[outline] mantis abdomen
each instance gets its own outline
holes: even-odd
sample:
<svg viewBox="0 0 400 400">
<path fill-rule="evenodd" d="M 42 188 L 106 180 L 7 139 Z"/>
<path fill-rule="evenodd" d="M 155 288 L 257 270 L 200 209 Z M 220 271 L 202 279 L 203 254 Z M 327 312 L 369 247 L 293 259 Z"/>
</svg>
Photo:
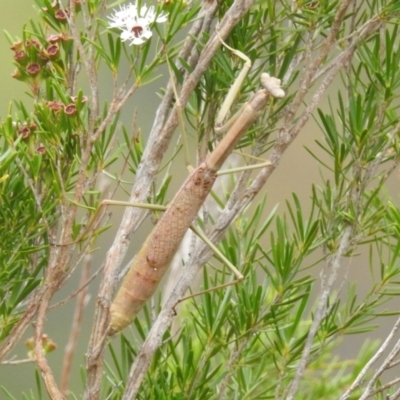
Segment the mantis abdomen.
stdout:
<svg viewBox="0 0 400 400">
<path fill-rule="evenodd" d="M 215 172 L 211 170 L 203 163 L 191 173 L 173 199 L 171 204 L 146 240 L 140 251 L 136 256 L 128 273 L 125 277 L 118 293 L 111 306 L 110 335 L 120 331 L 130 324 L 146 302 L 154 293 L 171 262 L 188 228 L 197 215 L 201 207 L 210 191 L 217 176 Z"/>
</svg>

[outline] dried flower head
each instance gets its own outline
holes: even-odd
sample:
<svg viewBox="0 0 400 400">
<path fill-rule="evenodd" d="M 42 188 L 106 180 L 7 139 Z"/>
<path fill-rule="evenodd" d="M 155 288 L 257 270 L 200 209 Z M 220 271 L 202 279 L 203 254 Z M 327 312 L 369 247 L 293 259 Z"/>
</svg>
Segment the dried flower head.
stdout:
<svg viewBox="0 0 400 400">
<path fill-rule="evenodd" d="M 39 41 L 35 39 L 30 39 L 25 42 L 25 46 L 27 49 L 33 47 L 37 48 L 35 49 L 40 49 L 41 47 L 41 45 Z"/>
<path fill-rule="evenodd" d="M 21 70 L 19 69 L 17 69 L 11 74 L 12 78 L 23 81 L 25 79 L 25 75 L 21 73 Z"/>
<path fill-rule="evenodd" d="M 28 126 L 24 125 L 18 129 L 18 134 L 22 136 L 23 139 L 27 139 L 29 136 L 31 132 L 31 131 Z"/>
<path fill-rule="evenodd" d="M 26 61 L 28 60 L 28 56 L 26 52 L 23 50 L 17 50 L 19 51 L 15 51 L 14 56 L 14 60 L 20 64 L 22 64 Z"/>
<path fill-rule="evenodd" d="M 55 14 L 55 18 L 59 21 L 64 23 L 67 22 L 69 14 L 68 10 L 58 9 Z"/>
<path fill-rule="evenodd" d="M 147 41 L 152 35 L 150 25 L 156 22 L 161 23 L 167 21 L 167 15 L 162 13 L 157 14 L 153 5 L 149 7 L 142 5 L 139 11 L 137 1 L 134 2 L 127 5 L 120 6 L 119 10 L 114 12 L 114 14 L 109 17 L 110 21 L 109 26 L 112 28 L 117 28 L 122 31 L 121 36 L 122 41 L 130 41 L 130 45 L 140 45 Z"/>
<path fill-rule="evenodd" d="M 46 104 L 51 110 L 55 112 L 59 112 L 63 107 L 64 106 L 63 103 L 55 101 L 47 101 Z"/>
<path fill-rule="evenodd" d="M 47 53 L 50 58 L 55 58 L 59 56 L 59 54 L 60 50 L 58 45 L 57 44 L 53 44 L 49 46 L 48 46 L 46 50 Z"/>
<path fill-rule="evenodd" d="M 73 103 L 69 104 L 64 106 L 64 111 L 66 115 L 71 116 L 76 114 L 77 110 L 77 108 L 75 104 Z"/>
<path fill-rule="evenodd" d="M 87 96 L 82 96 L 81 103 L 83 104 L 87 102 L 88 98 Z M 70 96 L 72 101 L 75 103 L 78 101 L 78 96 Z"/>
<path fill-rule="evenodd" d="M 11 50 L 16 51 L 21 50 L 23 46 L 23 42 L 21 41 L 16 41 L 18 42 L 14 42 L 12 46 L 10 48 Z"/>
<path fill-rule="evenodd" d="M 48 42 L 53 44 L 60 41 L 67 42 L 65 41 L 69 40 L 69 36 L 65 33 L 57 33 L 59 34 L 54 34 L 50 35 L 47 39 L 47 43 Z"/>
<path fill-rule="evenodd" d="M 41 69 L 40 65 L 36 63 L 31 63 L 26 67 L 26 71 L 30 76 L 34 76 L 38 75 Z"/>
<path fill-rule="evenodd" d="M 30 122 L 29 125 L 25 123 L 18 128 L 18 134 L 22 136 L 23 139 L 27 139 L 30 135 L 32 133 L 34 133 L 37 128 L 37 126 L 34 122 Z"/>
<path fill-rule="evenodd" d="M 46 153 L 46 149 L 43 143 L 39 143 L 39 144 L 36 148 L 36 153 L 41 155 L 45 155 Z"/>
</svg>

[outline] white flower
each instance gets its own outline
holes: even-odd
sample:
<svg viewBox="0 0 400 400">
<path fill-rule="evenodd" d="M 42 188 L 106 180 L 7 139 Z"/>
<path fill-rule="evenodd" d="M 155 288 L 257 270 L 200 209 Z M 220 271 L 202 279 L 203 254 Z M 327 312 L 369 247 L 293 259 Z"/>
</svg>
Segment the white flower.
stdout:
<svg viewBox="0 0 400 400">
<path fill-rule="evenodd" d="M 160 23 L 167 21 L 167 15 L 162 13 L 157 15 L 154 6 L 149 7 L 142 5 L 138 11 L 138 7 L 137 0 L 127 5 L 120 6 L 120 10 L 114 12 L 114 14 L 109 17 L 110 21 L 108 25 L 112 28 L 117 28 L 122 31 L 121 36 L 121 41 L 131 41 L 130 45 L 141 45 L 152 36 L 150 25 L 155 22 Z"/>
</svg>

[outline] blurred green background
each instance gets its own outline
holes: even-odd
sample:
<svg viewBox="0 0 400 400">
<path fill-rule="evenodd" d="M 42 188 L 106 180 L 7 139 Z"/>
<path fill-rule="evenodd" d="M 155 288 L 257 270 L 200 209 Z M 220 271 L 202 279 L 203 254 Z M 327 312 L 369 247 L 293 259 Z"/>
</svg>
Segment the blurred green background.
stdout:
<svg viewBox="0 0 400 400">
<path fill-rule="evenodd" d="M 1 26 L 0 45 L 0 52 L 1 56 L 0 71 L 1 86 L 0 95 L 0 115 L 3 120 L 8 110 L 9 104 L 12 99 L 22 99 L 27 100 L 28 98 L 24 93 L 24 85 L 11 77 L 14 67 L 12 63 L 12 59 L 13 53 L 10 49 L 10 45 L 3 32 L 6 31 L 13 37 L 22 37 L 22 28 L 24 24 L 28 23 L 30 18 L 34 18 L 36 14 L 32 0 L 14 0 L 12 1 L 1 1 L 0 26 Z"/>
</svg>

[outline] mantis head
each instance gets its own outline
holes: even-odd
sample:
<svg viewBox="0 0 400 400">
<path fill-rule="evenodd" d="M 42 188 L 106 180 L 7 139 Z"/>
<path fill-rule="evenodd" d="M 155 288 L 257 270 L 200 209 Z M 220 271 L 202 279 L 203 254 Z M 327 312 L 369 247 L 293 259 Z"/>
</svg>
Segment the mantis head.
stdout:
<svg viewBox="0 0 400 400">
<path fill-rule="evenodd" d="M 261 84 L 273 97 L 278 98 L 282 98 L 286 95 L 284 91 L 281 87 L 281 80 L 277 78 L 271 76 L 267 73 L 262 73 L 260 78 L 261 80 Z"/>
</svg>

